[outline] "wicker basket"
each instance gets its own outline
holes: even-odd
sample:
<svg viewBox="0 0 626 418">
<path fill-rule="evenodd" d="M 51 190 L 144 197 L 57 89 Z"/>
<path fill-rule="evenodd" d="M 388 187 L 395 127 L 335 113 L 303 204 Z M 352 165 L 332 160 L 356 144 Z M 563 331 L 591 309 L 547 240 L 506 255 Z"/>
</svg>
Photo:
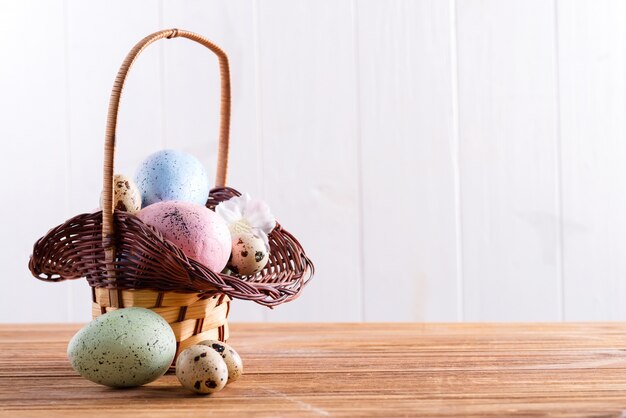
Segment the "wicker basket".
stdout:
<svg viewBox="0 0 626 418">
<path fill-rule="evenodd" d="M 297 240 L 278 224 L 269 236 L 270 246 L 270 261 L 261 272 L 250 276 L 228 275 L 212 271 L 195 260 L 187 257 L 156 230 L 129 213 L 113 210 L 113 177 L 117 120 L 121 93 L 129 70 L 140 53 L 149 45 L 157 40 L 181 37 L 192 40 L 206 47 L 218 56 L 221 80 L 221 107 L 216 186 L 210 193 L 206 206 L 213 211 L 217 204 L 239 194 L 236 190 L 225 187 L 227 172 L 230 114 L 230 81 L 228 57 L 219 47 L 203 37 L 188 31 L 172 29 L 154 33 L 141 40 L 126 57 L 115 79 L 109 106 L 104 148 L 103 211 L 78 215 L 51 230 L 34 245 L 29 267 L 34 276 L 44 281 L 54 282 L 85 277 L 92 288 L 93 318 L 117 308 L 136 306 L 148 308 L 158 313 L 170 323 L 178 341 L 178 352 L 192 344 L 207 338 L 225 341 L 228 337 L 228 316 L 231 298 L 249 300 L 270 307 L 295 299 L 313 275 L 314 267 Z"/>
</svg>

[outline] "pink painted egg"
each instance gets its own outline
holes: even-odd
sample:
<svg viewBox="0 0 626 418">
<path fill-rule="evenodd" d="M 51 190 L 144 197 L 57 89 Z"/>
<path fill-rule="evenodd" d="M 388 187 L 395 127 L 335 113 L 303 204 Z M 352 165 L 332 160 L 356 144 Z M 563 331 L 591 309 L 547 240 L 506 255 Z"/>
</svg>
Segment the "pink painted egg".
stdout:
<svg viewBox="0 0 626 418">
<path fill-rule="evenodd" d="M 231 248 L 231 238 L 229 230 L 225 222 L 216 213 L 205 207 L 197 204 L 179 201 L 161 201 L 144 208 L 137 213 L 137 217 L 147 224 L 156 228 L 167 239 L 180 248 L 185 255 L 203 264 L 215 272 L 222 271 L 229 259 Z"/>
</svg>

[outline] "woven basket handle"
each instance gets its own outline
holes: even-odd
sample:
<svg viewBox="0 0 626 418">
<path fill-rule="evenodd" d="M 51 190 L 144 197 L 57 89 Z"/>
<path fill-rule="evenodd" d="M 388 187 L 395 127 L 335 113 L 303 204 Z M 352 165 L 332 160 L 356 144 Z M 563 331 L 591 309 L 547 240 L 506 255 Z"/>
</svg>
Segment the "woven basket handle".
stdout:
<svg viewBox="0 0 626 418">
<path fill-rule="evenodd" d="M 111 94 L 109 105 L 105 138 L 103 182 L 103 244 L 105 251 L 105 261 L 113 263 L 115 255 L 114 228 L 113 185 L 116 133 L 119 105 L 122 91 L 128 72 L 138 56 L 147 46 L 160 39 L 182 37 L 192 40 L 208 48 L 218 57 L 220 69 L 221 87 L 220 122 L 216 183 L 216 187 L 225 187 L 228 164 L 229 135 L 231 98 L 230 93 L 230 78 L 228 57 L 222 49 L 210 41 L 199 35 L 191 32 L 175 29 L 169 29 L 154 33 L 146 37 L 136 44 L 123 61 L 115 80 Z M 111 263 L 108 268 L 110 279 L 114 282 L 113 272 L 114 267 Z"/>
</svg>

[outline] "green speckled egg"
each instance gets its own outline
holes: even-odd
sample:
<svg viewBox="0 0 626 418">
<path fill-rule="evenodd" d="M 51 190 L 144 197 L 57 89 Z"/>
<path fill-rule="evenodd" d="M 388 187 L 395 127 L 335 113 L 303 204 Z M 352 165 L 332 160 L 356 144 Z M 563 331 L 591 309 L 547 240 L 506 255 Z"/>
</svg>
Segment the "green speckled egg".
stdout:
<svg viewBox="0 0 626 418">
<path fill-rule="evenodd" d="M 96 383 L 113 387 L 130 387 L 139 386 L 154 381 L 167 371 L 176 353 L 176 338 L 169 324 L 159 315 L 147 309 L 134 307 L 112 311 L 100 316 L 81 329 L 70 341 L 67 353 L 72 366 L 81 376 Z"/>
</svg>

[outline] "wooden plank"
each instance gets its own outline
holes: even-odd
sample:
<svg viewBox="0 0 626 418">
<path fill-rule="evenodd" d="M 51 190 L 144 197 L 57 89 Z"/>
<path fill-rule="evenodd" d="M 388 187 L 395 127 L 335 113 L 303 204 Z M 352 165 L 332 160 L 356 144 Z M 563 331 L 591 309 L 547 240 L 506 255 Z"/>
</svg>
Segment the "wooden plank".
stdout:
<svg viewBox="0 0 626 418">
<path fill-rule="evenodd" d="M 193 1 L 165 0 L 163 4 L 163 27 L 178 27 L 197 32 L 212 40 L 222 47 L 228 54 L 231 68 L 232 100 L 231 138 L 228 185 L 242 192 L 248 192 L 254 197 L 263 198 L 263 180 L 261 139 L 257 121 L 257 92 L 254 11 L 252 2 L 241 0 L 225 2 L 215 1 Z M 216 58 L 210 51 L 187 40 L 183 39 L 166 43 L 163 48 L 163 92 L 164 102 L 163 127 L 167 147 L 186 150 L 200 158 L 208 169 L 212 182 L 214 181 L 216 160 L 219 106 L 219 71 Z M 235 300 L 232 304 L 230 318 L 236 321 L 261 321 L 266 309 L 254 303 Z"/>
<path fill-rule="evenodd" d="M 136 42 L 159 28 L 158 0 L 144 0 L 130 3 L 120 0 L 105 2 L 84 2 L 77 0 L 67 0 L 67 25 L 69 60 L 70 145 L 69 211 L 66 218 L 98 207 L 102 185 L 102 174 L 104 136 L 109 98 L 116 74 L 124 58 Z M 120 108 L 116 147 L 115 172 L 133 176 L 138 165 L 145 157 L 162 146 L 161 123 L 160 63 L 158 46 L 152 46 L 143 52 L 130 72 L 125 86 Z M 56 286 L 71 286 L 70 298 L 68 302 L 72 321 L 85 321 L 91 318 L 91 290 L 83 279 L 70 283 L 63 283 Z"/>
<path fill-rule="evenodd" d="M 458 319 L 457 300 L 462 290 L 457 287 L 458 269 L 455 241 L 457 237 L 454 163 L 453 76 L 451 57 L 450 3 L 437 1 L 400 1 L 391 3 L 381 1 L 356 3 L 358 34 L 360 126 L 363 196 L 363 262 L 365 319 L 377 321 L 454 320 Z M 381 286 L 388 286 L 395 291 L 381 291 Z"/>
<path fill-rule="evenodd" d="M 63 1 L 10 1 L 0 2 L 0 108 L 0 135 L 3 147 L 0 169 L 2 198 L 0 209 L 3 245 L 0 257 L 6 290 L 0 293 L 0 322 L 64 321 L 68 319 L 66 304 L 68 287 L 43 284 L 30 275 L 27 266 L 34 242 L 52 227 L 64 221 L 67 216 L 68 167 L 67 162 L 67 103 L 65 99 L 67 76 Z M 27 21 L 28 30 L 23 30 Z"/>
<path fill-rule="evenodd" d="M 317 276 L 300 299 L 268 313 L 268 319 L 289 321 L 308 320 L 324 320 L 353 321 L 362 319 L 361 268 L 357 121 L 357 98 L 356 67 L 352 7 L 348 0 L 315 2 L 283 0 L 258 2 L 258 54 L 260 126 L 263 146 L 264 194 L 282 224 L 297 236 L 316 264 Z"/>
<path fill-rule="evenodd" d="M 557 137 L 555 18 L 553 4 L 541 1 L 493 1 L 477 2 L 461 0 L 457 6 L 458 76 L 460 147 L 460 179 L 463 237 L 463 266 L 465 317 L 469 320 L 555 320 L 561 318 L 561 280 L 559 268 L 559 217 L 557 161 Z"/>
<path fill-rule="evenodd" d="M 623 218 L 626 208 L 626 191 L 623 186 L 624 166 L 626 159 L 626 126 L 624 122 L 626 81 L 626 53 L 623 48 L 626 35 L 623 21 L 626 16 L 626 3 L 615 1 L 575 1 L 571 2 L 558 2 L 559 39 L 560 109 L 562 141 L 564 239 L 565 319 L 625 319 L 626 311 L 622 296 L 626 291 L 623 278 L 626 273 L 626 261 L 622 255 L 626 250 L 626 223 Z"/>
<path fill-rule="evenodd" d="M 315 324 L 234 324 L 230 342 L 242 356 L 245 366 L 244 377 L 211 397 L 190 396 L 179 386 L 174 375 L 167 375 L 148 385 L 132 390 L 114 390 L 96 385 L 77 376 L 71 369 L 65 353 L 66 344 L 79 325 L 0 325 L 0 414 L 16 416 L 38 413 L 48 416 L 80 416 L 89 413 L 103 416 L 115 412 L 116 416 L 169 416 L 174 412 L 189 416 L 211 412 L 223 416 L 507 416 L 619 416 L 626 408 L 626 355 L 623 349 L 626 339 L 621 323 L 513 324 L 426 324 L 421 323 Z"/>
</svg>

